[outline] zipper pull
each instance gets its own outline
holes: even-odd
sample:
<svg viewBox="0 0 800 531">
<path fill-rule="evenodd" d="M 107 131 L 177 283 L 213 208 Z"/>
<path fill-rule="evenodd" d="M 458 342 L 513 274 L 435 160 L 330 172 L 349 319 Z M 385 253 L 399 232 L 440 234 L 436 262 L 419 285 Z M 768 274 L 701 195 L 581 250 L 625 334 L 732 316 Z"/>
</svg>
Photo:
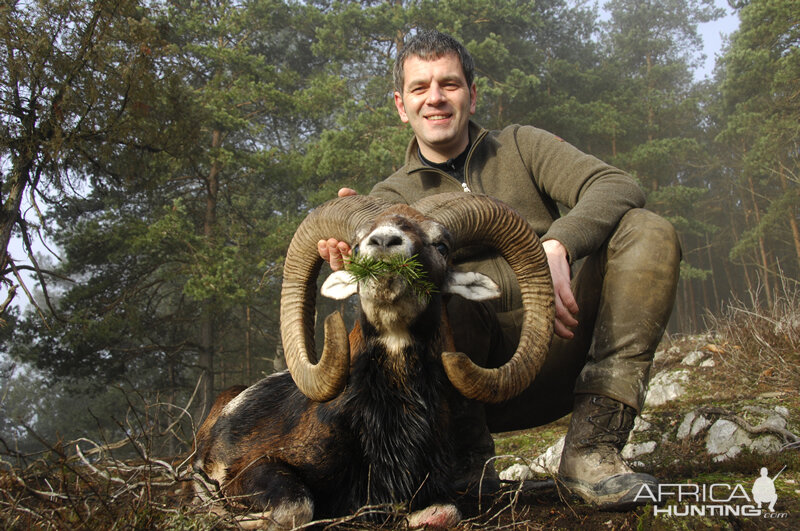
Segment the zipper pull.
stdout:
<svg viewBox="0 0 800 531">
<path fill-rule="evenodd" d="M 466 192 L 472 192 L 466 183 L 467 182 L 462 182 L 461 185 L 465 193 Z"/>
</svg>

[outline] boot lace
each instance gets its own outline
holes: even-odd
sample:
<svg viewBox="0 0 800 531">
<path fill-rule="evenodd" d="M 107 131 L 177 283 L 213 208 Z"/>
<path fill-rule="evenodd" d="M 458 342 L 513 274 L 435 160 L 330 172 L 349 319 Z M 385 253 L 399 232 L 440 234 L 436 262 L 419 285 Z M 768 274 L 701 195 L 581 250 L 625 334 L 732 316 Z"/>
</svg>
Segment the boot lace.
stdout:
<svg viewBox="0 0 800 531">
<path fill-rule="evenodd" d="M 636 415 L 634 408 L 612 399 L 602 396 L 592 396 L 591 403 L 596 410 L 586 418 L 596 429 L 593 433 L 581 441 L 584 445 L 591 446 L 602 444 L 610 444 L 620 451 L 626 443 Z"/>
</svg>

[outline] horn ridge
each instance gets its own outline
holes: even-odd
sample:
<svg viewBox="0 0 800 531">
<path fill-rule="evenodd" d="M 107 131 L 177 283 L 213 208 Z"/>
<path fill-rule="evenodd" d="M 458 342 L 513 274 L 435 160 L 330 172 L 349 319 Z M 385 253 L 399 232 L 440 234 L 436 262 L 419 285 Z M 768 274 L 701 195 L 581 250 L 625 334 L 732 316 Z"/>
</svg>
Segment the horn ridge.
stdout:
<svg viewBox="0 0 800 531">
<path fill-rule="evenodd" d="M 294 381 L 303 394 L 314 401 L 326 401 L 335 398 L 345 386 L 349 370 L 350 354 L 346 328 L 342 318 L 336 311 L 325 319 L 325 337 L 322 353 L 317 362 L 314 341 L 314 323 L 316 292 L 316 280 L 323 262 L 318 253 L 317 242 L 322 239 L 334 238 L 344 241 L 350 241 L 359 226 L 373 219 L 392 204 L 369 196 L 350 196 L 330 200 L 312 211 L 299 225 L 289 246 L 285 260 L 280 305 L 280 331 L 287 365 Z"/>
<path fill-rule="evenodd" d="M 543 363 L 550 345 L 555 310 L 552 283 L 546 257 L 538 238 L 526 220 L 508 206 L 488 196 L 477 194 L 452 193 L 432 196 L 421 199 L 412 206 L 448 228 L 454 239 L 454 246 L 485 245 L 498 250 L 514 271 L 521 291 L 524 314 L 519 344 L 512 358 L 504 365 L 495 369 L 481 368 L 462 353 L 446 352 L 442 354 L 442 361 L 451 383 L 466 397 L 489 403 L 499 403 L 518 395 L 531 384 Z"/>
</svg>

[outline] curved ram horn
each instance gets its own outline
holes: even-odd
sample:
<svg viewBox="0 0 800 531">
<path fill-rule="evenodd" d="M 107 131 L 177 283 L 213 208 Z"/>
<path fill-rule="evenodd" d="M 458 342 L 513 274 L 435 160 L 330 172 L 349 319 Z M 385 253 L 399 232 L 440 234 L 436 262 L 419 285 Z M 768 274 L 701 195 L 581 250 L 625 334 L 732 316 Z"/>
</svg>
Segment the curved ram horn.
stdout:
<svg viewBox="0 0 800 531">
<path fill-rule="evenodd" d="M 411 206 L 448 228 L 454 239 L 454 249 L 470 245 L 485 245 L 498 250 L 512 268 L 520 286 L 524 310 L 524 316 L 519 344 L 513 357 L 504 365 L 496 369 L 482 368 L 475 364 L 463 353 L 442 352 L 442 360 L 449 379 L 464 396 L 484 402 L 497 403 L 513 398 L 529 386 L 544 362 L 551 340 L 555 310 L 552 283 L 546 257 L 538 238 L 525 219 L 508 206 L 487 196 L 461 193 L 448 193 L 423 198 Z"/>
<path fill-rule="evenodd" d="M 298 388 L 309 398 L 316 401 L 326 401 L 336 397 L 344 387 L 347 381 L 350 359 L 347 331 L 341 315 L 336 311 L 325 320 L 325 339 L 322 355 L 317 364 L 314 346 L 314 322 L 317 279 L 323 261 L 318 254 L 317 245 L 319 240 L 331 238 L 349 242 L 360 225 L 375 218 L 380 212 L 389 207 L 390 203 L 366 196 L 351 196 L 331 200 L 316 208 L 305 218 L 296 231 L 288 250 L 285 263 L 281 296 L 280 321 L 281 336 L 288 368 Z"/>
</svg>

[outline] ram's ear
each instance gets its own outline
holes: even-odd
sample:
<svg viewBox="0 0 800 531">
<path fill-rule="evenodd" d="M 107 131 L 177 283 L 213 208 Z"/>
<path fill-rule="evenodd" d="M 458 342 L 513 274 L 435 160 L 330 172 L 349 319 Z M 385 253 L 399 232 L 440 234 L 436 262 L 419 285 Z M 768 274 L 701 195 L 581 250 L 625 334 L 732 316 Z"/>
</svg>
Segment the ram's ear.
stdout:
<svg viewBox="0 0 800 531">
<path fill-rule="evenodd" d="M 501 293 L 499 288 L 496 283 L 487 276 L 480 273 L 472 272 L 459 272 L 451 271 L 442 289 L 443 293 L 457 294 L 469 300 L 478 301 L 490 300 L 499 297 Z"/>
<path fill-rule="evenodd" d="M 344 270 L 340 270 L 333 273 L 326 279 L 321 288 L 321 294 L 326 297 L 336 300 L 343 300 L 357 293 L 357 283 L 354 277 L 348 272 Z"/>
</svg>

